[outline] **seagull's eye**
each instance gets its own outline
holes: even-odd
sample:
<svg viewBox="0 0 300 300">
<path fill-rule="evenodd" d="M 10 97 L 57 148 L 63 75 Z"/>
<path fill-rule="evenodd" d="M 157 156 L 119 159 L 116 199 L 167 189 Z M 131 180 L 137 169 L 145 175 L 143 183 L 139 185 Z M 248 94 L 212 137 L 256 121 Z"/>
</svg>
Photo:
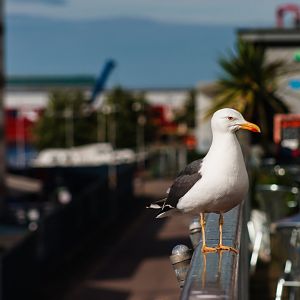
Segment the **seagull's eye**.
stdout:
<svg viewBox="0 0 300 300">
<path fill-rule="evenodd" d="M 234 117 L 228 116 L 227 119 L 231 121 L 234 120 Z"/>
</svg>

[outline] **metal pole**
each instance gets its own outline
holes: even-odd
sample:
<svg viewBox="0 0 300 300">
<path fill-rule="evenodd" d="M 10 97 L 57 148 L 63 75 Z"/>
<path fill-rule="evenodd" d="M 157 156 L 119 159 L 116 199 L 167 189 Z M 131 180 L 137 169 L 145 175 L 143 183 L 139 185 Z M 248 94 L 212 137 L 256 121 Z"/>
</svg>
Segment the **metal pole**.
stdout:
<svg viewBox="0 0 300 300">
<path fill-rule="evenodd" d="M 112 109 L 112 113 L 110 115 L 111 118 L 110 119 L 111 124 L 110 125 L 109 136 L 110 134 L 110 141 L 114 149 L 116 149 L 117 146 L 116 143 L 117 134 L 116 129 L 117 131 L 116 124 L 116 110 L 115 105 Z"/>
<path fill-rule="evenodd" d="M 116 124 L 116 108 L 117 107 L 113 106 L 110 114 L 109 127 L 108 132 L 109 130 L 109 141 L 113 147 L 112 160 L 109 165 L 109 171 L 108 169 L 109 175 L 109 186 L 111 190 L 116 190 L 117 186 L 117 173 L 116 156 L 116 152 L 115 154 L 116 148 L 116 140 L 117 134 L 116 129 L 117 131 Z"/>
<path fill-rule="evenodd" d="M 139 168 L 140 170 L 144 170 L 145 168 L 145 140 L 144 136 L 145 132 L 145 127 L 146 119 L 144 114 L 143 113 L 139 115 L 137 121 L 137 152 L 139 156 Z"/>
<path fill-rule="evenodd" d="M 64 117 L 65 125 L 65 143 L 67 149 L 69 147 L 68 130 L 68 112 L 67 108 L 65 108 L 63 116 Z"/>
<path fill-rule="evenodd" d="M 71 143 L 70 147 L 74 147 L 74 104 L 72 101 L 71 109 L 70 124 L 70 145 Z"/>
<path fill-rule="evenodd" d="M 74 124 L 73 117 L 74 119 L 73 104 L 71 108 L 66 108 L 65 111 L 64 115 L 65 119 L 65 129 L 66 147 L 68 148 L 72 148 L 74 145 Z"/>
<path fill-rule="evenodd" d="M 103 121 L 102 119 L 106 118 L 104 117 L 105 118 L 101 118 L 101 111 L 99 111 L 101 110 L 97 111 L 97 139 L 98 143 L 105 142 L 105 134 L 104 130 L 105 126 L 105 120 Z M 104 124 L 101 124 L 102 123 Z"/>
<path fill-rule="evenodd" d="M 24 167 L 26 158 L 25 157 L 25 125 L 24 123 L 25 121 L 22 115 L 22 113 L 23 109 L 21 107 L 17 112 L 17 126 L 16 130 L 17 142 L 17 163 L 19 167 Z"/>
</svg>

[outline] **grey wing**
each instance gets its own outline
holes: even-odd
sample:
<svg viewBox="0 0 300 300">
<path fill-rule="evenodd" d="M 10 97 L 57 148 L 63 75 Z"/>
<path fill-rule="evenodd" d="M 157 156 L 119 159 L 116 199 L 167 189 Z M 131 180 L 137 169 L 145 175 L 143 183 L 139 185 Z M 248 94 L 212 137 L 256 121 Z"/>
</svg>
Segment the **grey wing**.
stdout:
<svg viewBox="0 0 300 300">
<path fill-rule="evenodd" d="M 179 177 L 183 175 L 191 175 L 197 173 L 201 168 L 203 160 L 201 159 L 197 159 L 199 160 L 196 160 L 187 165 L 178 175 L 178 177 Z"/>
<path fill-rule="evenodd" d="M 197 181 L 201 179 L 202 175 L 198 172 L 190 175 L 184 175 L 177 177 L 171 187 L 165 203 L 164 205 L 167 205 L 176 208 L 177 205 L 180 198 L 184 196 L 193 186 Z"/>
<path fill-rule="evenodd" d="M 167 192 L 167 197 L 156 202 L 149 206 L 152 208 L 161 208 L 161 211 L 164 212 L 171 210 L 177 206 L 179 199 L 187 193 L 197 181 L 201 179 L 202 175 L 201 176 L 201 171 L 202 159 L 198 159 L 186 166 L 184 170 L 182 170 L 174 181 L 172 185 Z"/>
</svg>

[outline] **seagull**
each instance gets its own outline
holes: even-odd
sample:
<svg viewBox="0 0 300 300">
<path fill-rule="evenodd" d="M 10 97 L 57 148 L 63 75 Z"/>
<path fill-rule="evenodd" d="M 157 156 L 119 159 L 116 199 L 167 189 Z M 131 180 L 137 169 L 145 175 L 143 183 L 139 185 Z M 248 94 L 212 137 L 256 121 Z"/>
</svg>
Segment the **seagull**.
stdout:
<svg viewBox="0 0 300 300">
<path fill-rule="evenodd" d="M 156 218 L 161 218 L 172 215 L 177 212 L 180 212 L 200 215 L 200 222 L 202 230 L 202 252 L 215 252 L 221 250 L 231 251 L 238 253 L 237 249 L 223 245 L 222 234 L 224 221 L 223 214 L 227 212 L 242 202 L 248 190 L 249 182 L 243 155 L 236 134 L 238 130 L 243 129 L 255 132 L 260 132 L 260 128 L 255 124 L 248 122 L 244 118 L 238 111 L 228 108 L 223 108 L 214 113 L 211 120 L 211 126 L 213 138 L 211 146 L 206 156 L 202 159 L 196 160 L 186 166 L 184 170 L 180 172 L 167 192 L 167 196 L 163 199 L 151 204 L 149 208 L 160 209 L 160 212 Z M 219 244 L 215 247 L 209 247 L 206 245 L 205 232 L 205 213 L 216 213 L 220 215 L 219 220 Z"/>
</svg>

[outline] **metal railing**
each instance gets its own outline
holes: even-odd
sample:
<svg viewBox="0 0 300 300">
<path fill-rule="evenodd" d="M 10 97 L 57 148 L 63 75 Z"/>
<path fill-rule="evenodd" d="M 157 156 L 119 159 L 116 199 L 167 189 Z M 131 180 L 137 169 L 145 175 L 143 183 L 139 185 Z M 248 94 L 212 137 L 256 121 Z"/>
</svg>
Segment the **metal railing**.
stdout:
<svg viewBox="0 0 300 300">
<path fill-rule="evenodd" d="M 110 190 L 108 186 L 108 169 L 100 170 L 91 168 L 77 172 L 69 173 L 69 177 L 66 176 L 68 171 L 65 167 L 62 171 L 64 176 L 77 184 L 77 189 L 71 202 L 65 205 L 55 206 L 53 210 L 40 219 L 36 230 L 27 234 L 8 250 L 0 249 L 0 299 L 18 299 L 22 298 L 31 299 L 44 299 L 45 293 L 42 289 L 49 274 L 58 273 L 70 259 L 77 257 L 80 250 L 95 233 L 102 234 L 101 240 L 106 238 L 114 227 L 120 226 L 120 219 L 137 212 L 139 208 L 133 198 L 133 177 L 135 168 L 132 164 L 117 167 L 116 171 L 117 179 L 117 184 L 114 190 Z M 82 177 L 87 178 L 85 183 Z M 83 181 L 80 186 L 79 180 Z"/>
<path fill-rule="evenodd" d="M 244 240 L 243 237 L 248 235 L 245 230 L 241 240 L 241 231 L 244 226 L 243 217 L 243 205 L 240 205 L 224 215 L 223 239 L 224 244 L 236 247 L 240 251 L 238 255 L 230 251 L 222 251 L 214 253 L 202 253 L 201 249 L 202 243 L 200 242 L 194 251 L 190 266 L 183 288 L 181 296 L 181 300 L 211 299 L 248 299 L 248 259 L 247 240 Z M 219 235 L 218 226 L 218 214 L 209 214 L 207 218 L 206 230 L 207 246 L 214 246 L 218 244 Z"/>
</svg>

